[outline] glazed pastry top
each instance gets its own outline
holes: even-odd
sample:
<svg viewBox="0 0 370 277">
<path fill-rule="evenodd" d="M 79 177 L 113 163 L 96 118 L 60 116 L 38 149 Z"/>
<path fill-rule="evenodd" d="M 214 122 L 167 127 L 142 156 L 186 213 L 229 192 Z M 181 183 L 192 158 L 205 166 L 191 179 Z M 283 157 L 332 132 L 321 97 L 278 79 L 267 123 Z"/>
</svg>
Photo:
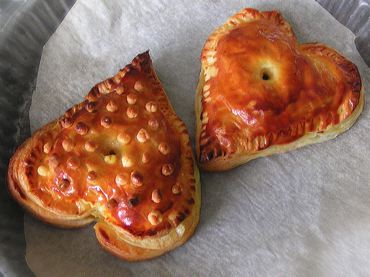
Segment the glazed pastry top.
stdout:
<svg viewBox="0 0 370 277">
<path fill-rule="evenodd" d="M 35 135 L 32 149 L 23 164 L 30 191 L 42 205 L 63 214 L 76 215 L 89 212 L 97 217 L 122 228 L 136 236 L 151 236 L 176 226 L 190 214 L 193 206 L 196 191 L 192 155 L 185 126 L 175 115 L 163 91 L 159 82 L 150 69 L 151 62 L 147 52 L 138 57 L 115 76 L 95 86 L 87 96 L 85 101 L 68 110 L 58 121 L 50 124 Z"/>
<path fill-rule="evenodd" d="M 291 28 L 277 12 L 260 12 L 250 9 L 246 9 L 232 17 L 227 23 L 212 34 L 204 47 L 202 55 L 202 65 L 204 69 L 205 80 L 202 92 L 201 112 L 200 161 L 204 162 L 218 156 L 231 154 L 240 149 L 250 152 L 258 151 L 273 145 L 285 144 L 293 141 L 309 132 L 316 131 L 320 132 L 342 121 L 352 114 L 359 102 L 361 87 L 361 80 L 356 66 L 332 49 L 320 44 L 298 44 Z"/>
</svg>

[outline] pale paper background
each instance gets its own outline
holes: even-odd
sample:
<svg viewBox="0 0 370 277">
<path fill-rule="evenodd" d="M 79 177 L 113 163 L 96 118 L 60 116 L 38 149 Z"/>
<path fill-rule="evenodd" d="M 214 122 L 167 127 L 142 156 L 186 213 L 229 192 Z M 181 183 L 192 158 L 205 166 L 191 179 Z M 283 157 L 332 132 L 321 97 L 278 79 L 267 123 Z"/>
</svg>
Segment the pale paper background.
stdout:
<svg viewBox="0 0 370 277">
<path fill-rule="evenodd" d="M 27 261 L 33 271 L 40 276 L 232 276 L 370 276 L 370 117 L 367 105 L 365 110 L 357 124 L 348 132 L 331 141 L 283 154 L 256 160 L 225 173 L 202 173 L 202 201 L 201 220 L 195 235 L 184 246 L 157 259 L 138 263 L 126 263 L 100 250 L 91 226 L 80 230 L 62 230 L 45 225 L 29 216 L 25 217 L 25 230 L 27 242 Z M 195 120 L 193 107 L 195 90 L 200 68 L 199 55 L 204 42 L 212 30 L 241 8 L 249 6 L 265 10 L 279 9 L 292 25 L 301 42 L 320 41 L 338 49 L 359 66 L 366 87 L 369 87 L 369 71 L 355 49 L 353 34 L 339 23 L 314 1 L 163 1 L 159 0 L 145 1 L 84 1 L 77 2 L 44 48 L 30 114 L 32 130 L 55 118 L 75 103 L 79 102 L 94 84 L 112 75 L 140 52 L 150 49 L 155 68 L 177 113 L 185 121 L 193 140 Z"/>
</svg>

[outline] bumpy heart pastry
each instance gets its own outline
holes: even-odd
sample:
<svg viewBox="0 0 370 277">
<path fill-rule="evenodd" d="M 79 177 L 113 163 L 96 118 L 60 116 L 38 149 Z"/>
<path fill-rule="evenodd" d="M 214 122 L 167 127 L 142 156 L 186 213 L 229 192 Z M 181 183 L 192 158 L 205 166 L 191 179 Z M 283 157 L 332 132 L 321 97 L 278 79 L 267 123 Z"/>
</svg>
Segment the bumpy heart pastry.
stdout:
<svg viewBox="0 0 370 277">
<path fill-rule="evenodd" d="M 262 12 L 252 9 L 244 9 L 230 18 L 225 24 L 214 31 L 206 42 L 201 55 L 202 65 L 196 100 L 197 124 L 197 153 L 200 166 L 208 170 L 226 170 L 256 158 L 294 149 L 305 145 L 332 139 L 352 126 L 362 111 L 364 100 L 364 94 L 359 73 L 356 66 L 336 51 L 322 44 L 315 43 L 299 44 L 290 26 L 277 11 Z"/>
<path fill-rule="evenodd" d="M 115 76 L 96 85 L 86 96 L 86 100 L 70 109 L 58 120 L 50 123 L 39 130 L 18 149 L 10 161 L 8 176 L 9 190 L 16 200 L 37 217 L 52 224 L 63 227 L 78 227 L 97 221 L 95 228 L 96 236 L 103 248 L 126 260 L 141 260 L 155 257 L 182 244 L 191 236 L 199 220 L 200 198 L 200 189 L 198 173 L 194 160 L 186 128 L 182 121 L 176 116 L 154 71 L 148 52 L 138 56 Z"/>
</svg>

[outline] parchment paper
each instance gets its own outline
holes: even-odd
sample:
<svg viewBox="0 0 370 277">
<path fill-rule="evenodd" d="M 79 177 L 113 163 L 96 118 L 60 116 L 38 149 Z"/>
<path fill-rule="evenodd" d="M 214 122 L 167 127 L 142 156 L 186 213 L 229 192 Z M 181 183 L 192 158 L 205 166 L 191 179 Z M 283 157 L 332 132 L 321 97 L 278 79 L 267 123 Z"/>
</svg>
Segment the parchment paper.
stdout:
<svg viewBox="0 0 370 277">
<path fill-rule="evenodd" d="M 24 220 L 27 245 L 27 260 L 31 269 L 40 276 L 296 276 L 370 276 L 370 117 L 367 104 L 360 119 L 348 132 L 331 141 L 306 147 L 289 153 L 258 159 L 236 169 L 223 173 L 202 173 L 202 200 L 201 221 L 195 234 L 184 246 L 157 259 L 138 263 L 124 262 L 100 250 L 91 226 L 80 230 L 63 230 L 48 226 L 27 215 Z M 339 23 L 314 1 L 210 1 L 164 1 L 160 0 L 142 1 L 112 1 L 84 0 L 77 2 L 44 48 L 30 114 L 32 130 L 57 117 L 70 106 L 80 101 L 94 84 L 110 76 L 130 61 L 138 53 L 150 49 L 155 68 L 177 113 L 185 121 L 193 140 L 195 120 L 193 104 L 200 66 L 199 57 L 204 41 L 213 30 L 241 8 L 249 6 L 265 10 L 278 9 L 292 25 L 301 42 L 320 41 L 338 49 L 359 66 L 365 87 L 369 88 L 369 71 L 356 50 L 353 34 Z"/>
</svg>

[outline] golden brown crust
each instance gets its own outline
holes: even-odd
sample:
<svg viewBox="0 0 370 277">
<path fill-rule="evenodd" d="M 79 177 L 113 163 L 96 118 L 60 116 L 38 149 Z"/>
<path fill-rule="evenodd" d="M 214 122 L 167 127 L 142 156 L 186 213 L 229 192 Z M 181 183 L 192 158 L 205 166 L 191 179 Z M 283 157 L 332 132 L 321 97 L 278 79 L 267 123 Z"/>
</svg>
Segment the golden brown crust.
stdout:
<svg viewBox="0 0 370 277">
<path fill-rule="evenodd" d="M 96 85 L 88 94 L 85 101 L 72 107 L 59 119 L 43 127 L 17 149 L 9 164 L 8 177 L 9 190 L 15 199 L 35 216 L 49 223 L 62 227 L 80 227 L 98 219 L 95 227 L 98 240 L 105 249 L 127 260 L 140 260 L 157 256 L 185 242 L 193 232 L 199 219 L 200 199 L 200 188 L 188 135 L 185 125 L 175 114 L 152 67 L 148 52 L 139 55 L 115 76 Z M 183 227 L 181 235 L 175 231 Z M 109 233 L 110 244 L 105 239 Z"/>
<path fill-rule="evenodd" d="M 63 214 L 44 207 L 30 195 L 20 183 L 24 181 L 25 177 L 24 174 L 24 170 L 22 166 L 29 157 L 28 153 L 30 153 L 36 142 L 39 138 L 41 134 L 48 130 L 50 130 L 55 123 L 51 123 L 43 127 L 35 133 L 32 137 L 28 139 L 20 146 L 9 162 L 8 173 L 8 187 L 9 191 L 15 200 L 25 209 L 36 217 L 45 222 L 64 228 L 78 228 L 86 225 L 92 222 L 95 219 L 88 213 L 83 213 L 79 215 L 75 215 Z"/>
<path fill-rule="evenodd" d="M 290 26 L 278 12 L 262 12 L 252 9 L 244 9 L 229 19 L 225 24 L 214 31 L 206 42 L 201 55 L 202 66 L 196 100 L 197 126 L 196 149 L 200 166 L 207 170 L 226 170 L 258 157 L 279 153 L 309 144 L 329 139 L 350 128 L 362 110 L 364 99 L 361 79 L 356 66 L 330 47 L 316 43 L 298 44 Z"/>
</svg>

